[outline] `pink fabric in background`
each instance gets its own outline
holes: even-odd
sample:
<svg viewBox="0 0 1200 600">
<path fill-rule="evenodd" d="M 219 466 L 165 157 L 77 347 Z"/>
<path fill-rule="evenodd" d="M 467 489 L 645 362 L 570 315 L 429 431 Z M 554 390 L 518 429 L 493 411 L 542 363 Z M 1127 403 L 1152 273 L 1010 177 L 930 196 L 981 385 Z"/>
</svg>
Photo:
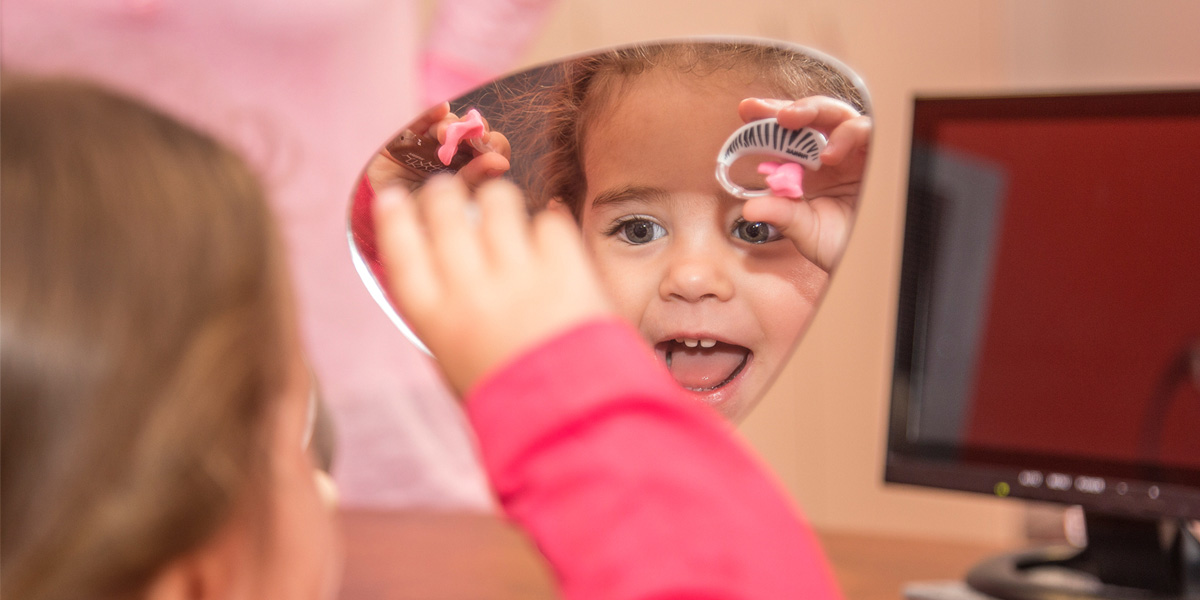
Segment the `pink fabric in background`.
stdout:
<svg viewBox="0 0 1200 600">
<path fill-rule="evenodd" d="M 338 428 L 338 447 L 334 470 L 345 504 L 489 509 L 492 502 L 461 413 L 429 362 L 403 339 L 365 290 L 350 261 L 346 230 L 348 203 L 360 171 L 375 149 L 418 112 L 418 73 L 426 69 L 440 89 L 466 88 L 474 80 L 511 65 L 495 63 L 496 56 L 517 57 L 549 2 L 511 2 L 514 35 L 489 42 L 492 53 L 477 62 L 459 52 L 449 62 L 463 68 L 445 73 L 435 65 L 447 63 L 436 49 L 471 34 L 469 16 L 511 3 L 494 0 L 447 0 L 442 7 L 459 18 L 436 17 L 430 50 L 421 49 L 417 3 L 383 0 L 4 0 L 0 25 L 0 55 L 5 71 L 84 76 L 133 94 L 213 134 L 242 152 L 264 177 L 288 244 L 306 346 Z"/>
<path fill-rule="evenodd" d="M 423 52 L 421 63 L 425 82 L 423 103 L 429 105 L 461 95 L 480 81 L 510 69 L 542 26 L 550 8 L 557 0 L 476 0 L 468 1 L 442 2 L 434 17 L 431 35 Z"/>
</svg>

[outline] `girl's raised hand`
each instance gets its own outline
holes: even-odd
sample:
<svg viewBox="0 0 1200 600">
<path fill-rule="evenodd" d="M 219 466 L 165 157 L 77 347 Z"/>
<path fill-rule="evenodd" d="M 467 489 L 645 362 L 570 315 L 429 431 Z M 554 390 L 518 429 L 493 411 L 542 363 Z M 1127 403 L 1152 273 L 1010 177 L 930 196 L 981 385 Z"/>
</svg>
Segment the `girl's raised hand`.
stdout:
<svg viewBox="0 0 1200 600">
<path fill-rule="evenodd" d="M 743 219 L 769 223 L 790 239 L 802 254 L 826 271 L 831 270 L 839 261 L 845 248 L 858 204 L 872 126 L 871 120 L 843 101 L 823 96 L 814 96 L 796 100 L 747 98 L 739 104 L 739 114 L 745 122 L 775 117 L 783 127 L 790 129 L 810 127 L 824 133 L 828 142 L 820 157 L 822 167 L 815 171 L 805 170 L 803 181 L 804 196 L 799 199 L 764 196 L 747 200 L 743 208 Z"/>
<path fill-rule="evenodd" d="M 473 196 L 460 179 L 438 175 L 414 194 L 396 187 L 380 190 L 374 210 L 380 249 L 387 272 L 390 291 L 406 321 L 433 352 L 452 387 L 462 396 L 487 373 L 501 367 L 520 353 L 584 321 L 612 313 L 584 250 L 576 227 L 569 216 L 545 210 L 529 219 L 521 192 L 507 181 L 484 183 Z"/>
<path fill-rule="evenodd" d="M 415 120 L 374 157 L 367 167 L 367 175 L 373 189 L 377 190 L 394 185 L 402 185 L 411 190 L 421 187 L 433 173 L 442 172 L 449 168 L 472 189 L 492 179 L 500 177 L 510 169 L 511 148 L 508 139 L 502 133 L 490 130 L 485 119 L 483 137 L 468 140 L 458 148 L 449 166 L 440 161 L 438 150 L 446 140 L 448 127 L 465 119 L 449 111 L 449 104 L 444 102 L 428 110 Z"/>
</svg>

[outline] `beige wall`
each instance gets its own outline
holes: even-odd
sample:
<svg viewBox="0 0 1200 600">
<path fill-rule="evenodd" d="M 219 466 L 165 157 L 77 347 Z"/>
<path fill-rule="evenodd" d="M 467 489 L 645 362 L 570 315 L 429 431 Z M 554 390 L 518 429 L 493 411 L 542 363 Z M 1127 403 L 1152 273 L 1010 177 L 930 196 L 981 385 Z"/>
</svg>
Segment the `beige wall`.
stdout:
<svg viewBox="0 0 1200 600">
<path fill-rule="evenodd" d="M 964 494 L 882 486 L 881 479 L 903 200 L 910 100 L 914 92 L 974 92 L 1062 88 L 1066 86 L 1119 86 L 1200 83 L 1200 1 L 1047 1 L 737 0 L 561 0 L 543 36 L 528 54 L 529 64 L 601 46 L 671 36 L 710 34 L 742 34 L 777 38 L 808 45 L 838 57 L 862 75 L 872 92 L 877 131 L 860 219 L 847 254 L 814 325 L 774 389 L 743 430 L 819 527 L 926 535 L 1008 542 L 1020 536 L 1022 513 L 1018 504 Z"/>
</svg>

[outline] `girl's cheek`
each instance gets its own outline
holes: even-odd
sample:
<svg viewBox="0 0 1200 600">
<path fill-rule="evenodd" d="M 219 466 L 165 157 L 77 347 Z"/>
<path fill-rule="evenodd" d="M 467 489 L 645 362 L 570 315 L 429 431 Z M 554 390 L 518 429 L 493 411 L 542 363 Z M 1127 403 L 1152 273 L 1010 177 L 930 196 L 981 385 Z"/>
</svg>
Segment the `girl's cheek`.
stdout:
<svg viewBox="0 0 1200 600">
<path fill-rule="evenodd" d="M 335 506 L 321 490 L 315 458 L 310 449 L 303 444 L 308 422 L 308 405 L 297 397 L 295 402 L 290 397 L 281 408 L 274 448 L 275 488 L 273 492 L 274 513 L 277 520 L 271 542 L 277 561 L 273 571 L 280 580 L 273 582 L 282 598 L 333 598 L 340 580 L 342 550 L 335 523 Z"/>
<path fill-rule="evenodd" d="M 279 530 L 285 534 L 276 542 L 285 561 L 282 569 L 286 578 L 302 583 L 297 590 L 297 597 L 310 598 L 333 598 L 339 583 L 342 559 L 342 548 L 336 533 L 333 505 L 322 492 L 314 462 L 308 452 L 302 450 L 294 454 L 285 476 L 288 480 L 281 488 L 279 514 L 287 520 Z"/>
</svg>

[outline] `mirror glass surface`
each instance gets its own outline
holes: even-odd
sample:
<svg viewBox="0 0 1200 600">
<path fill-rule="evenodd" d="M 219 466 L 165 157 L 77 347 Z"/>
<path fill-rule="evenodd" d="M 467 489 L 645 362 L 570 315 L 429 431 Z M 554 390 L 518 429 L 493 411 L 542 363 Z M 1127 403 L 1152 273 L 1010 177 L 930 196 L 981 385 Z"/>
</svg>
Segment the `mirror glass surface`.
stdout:
<svg viewBox="0 0 1200 600">
<path fill-rule="evenodd" d="M 421 114 L 395 132 L 370 156 L 352 196 L 348 234 L 357 268 L 382 309 L 411 341 L 425 349 L 390 301 L 376 245 L 371 210 L 375 190 L 392 184 L 415 188 L 434 173 L 453 172 L 473 187 L 494 176 L 510 179 L 526 192 L 531 213 L 551 207 L 570 210 L 580 227 L 581 236 L 620 315 L 635 326 L 682 387 L 735 421 L 743 417 L 765 392 L 812 319 L 847 240 L 858 205 L 871 129 L 868 94 L 857 76 L 835 59 L 798 45 L 759 39 L 721 38 L 668 40 L 600 50 L 539 66 L 491 82 Z M 742 217 L 748 196 L 765 195 L 776 213 L 755 222 Z M 718 179 L 719 157 L 724 157 L 726 173 Z M 828 138 L 828 153 L 817 156 Z"/>
</svg>

